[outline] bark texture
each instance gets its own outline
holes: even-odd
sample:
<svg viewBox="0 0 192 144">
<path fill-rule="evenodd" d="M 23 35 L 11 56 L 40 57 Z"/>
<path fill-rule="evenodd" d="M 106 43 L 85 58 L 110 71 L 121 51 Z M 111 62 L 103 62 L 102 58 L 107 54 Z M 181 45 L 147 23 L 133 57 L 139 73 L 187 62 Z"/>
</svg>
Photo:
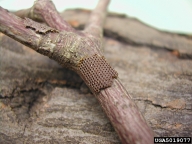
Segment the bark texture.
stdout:
<svg viewBox="0 0 192 144">
<path fill-rule="evenodd" d="M 72 72 L 61 67 L 56 63 L 49 59 L 23 46 L 3 35 L 1 35 L 1 107 L 1 143 L 52 143 L 56 142 L 61 143 L 120 143 L 116 134 L 95 98 L 88 91 L 78 76 Z M 104 33 L 112 38 L 105 38 L 104 44 L 106 57 L 119 73 L 119 77 L 132 96 L 147 120 L 148 124 L 151 126 L 158 136 L 190 136 L 192 133 L 191 121 L 192 116 L 191 109 L 192 109 L 191 100 L 192 93 L 191 82 L 192 72 L 190 68 L 192 65 L 191 58 L 183 60 L 179 59 L 175 56 L 177 49 L 173 47 L 172 51 L 168 51 L 162 47 L 142 44 L 138 42 L 138 46 L 130 42 L 120 43 L 125 39 L 130 37 L 128 32 L 126 37 L 120 32 L 117 34 L 113 29 L 109 28 Z M 164 33 L 157 31 L 156 34 L 165 37 L 173 37 L 169 39 L 174 43 L 190 44 L 190 39 L 186 37 L 175 34 Z M 78 10 L 66 12 L 74 14 L 68 21 L 73 25 L 81 28 L 85 23 L 78 21 L 78 17 L 87 15 L 87 12 Z M 128 20 L 135 23 L 142 28 L 146 27 L 139 22 L 128 18 L 116 16 L 108 17 L 119 20 L 118 25 L 114 25 L 114 29 L 121 26 L 121 20 Z M 122 87 L 116 80 L 113 87 Z M 147 27 L 150 32 L 157 30 Z M 102 94 L 113 92 L 109 89 Z M 137 33 L 136 28 L 129 32 Z M 146 43 L 152 42 L 144 37 Z M 190 54 L 190 51 L 185 51 L 185 55 Z M 102 95 L 97 97 L 102 100 Z M 134 107 L 136 105 L 128 104 Z M 126 106 L 120 105 L 126 109 Z M 113 104 L 118 106 L 118 103 Z"/>
<path fill-rule="evenodd" d="M 70 30 L 72 27 L 66 28 L 69 26 L 64 23 L 59 22 L 62 18 L 58 13 L 55 8 L 52 2 L 47 0 L 38 0 L 31 9 L 30 12 L 32 11 L 31 15 L 42 17 L 46 23 L 52 26 L 53 28 L 39 24 L 27 18 L 24 20 L 18 18 L 12 14 L 6 11 L 1 8 L 0 30 L 4 33 L 25 44 L 27 40 L 26 46 L 30 46 L 38 52 L 47 56 L 59 62 L 62 66 L 67 67 L 75 71 L 79 74 L 84 81 L 89 87 L 93 93 L 98 99 L 102 106 L 105 112 L 110 119 L 122 142 L 127 144 L 130 143 L 153 143 L 153 133 L 151 129 L 147 124 L 134 103 L 121 84 L 121 83 L 118 79 L 116 82 L 117 74 L 112 68 L 107 68 L 109 65 L 103 59 L 101 62 L 101 65 L 96 65 L 96 67 L 103 68 L 103 75 L 112 73 L 109 71 L 111 70 L 113 75 L 108 75 L 102 80 L 106 82 L 98 82 L 100 76 L 102 79 L 102 74 L 93 75 L 93 72 L 88 73 L 88 77 L 87 79 L 79 69 L 86 59 L 90 57 L 95 57 L 93 66 L 100 63 L 100 62 L 94 62 L 96 59 L 96 57 L 101 60 L 102 59 L 98 58 L 103 56 L 101 47 L 102 43 L 102 29 L 106 13 L 109 0 L 100 0 L 97 6 L 90 15 L 90 19 L 85 27 L 85 30 L 82 32 L 78 32 L 74 29 Z M 29 41 L 25 36 L 27 35 L 34 35 L 39 37 L 36 43 Z M 91 71 L 96 68 L 93 68 L 91 63 L 91 67 L 84 69 L 87 71 Z M 96 75 L 99 78 L 95 80 L 91 84 L 89 79 L 94 80 Z M 98 84 L 100 85 L 99 88 L 102 88 L 99 94 L 99 89 L 94 86 Z M 58 30 L 52 29 L 57 27 L 61 28 Z M 19 24 L 21 24 L 21 28 L 17 29 Z M 29 33 L 31 29 L 34 33 Z M 25 34 L 20 35 L 20 31 Z M 10 30 L 13 32 L 5 33 Z M 8 19 L 4 19 L 5 16 Z M 24 29 L 29 29 L 28 31 Z M 104 62 L 107 64 L 102 64 Z M 21 40 L 24 39 L 24 42 Z M 47 9 L 43 8 L 47 7 Z M 55 21 L 59 21 L 55 23 Z M 108 66 L 105 68 L 103 67 Z"/>
<path fill-rule="evenodd" d="M 175 53 L 175 55 L 182 59 L 192 59 L 192 48 L 191 50 L 192 45 L 191 36 L 187 36 L 178 34 L 171 33 L 158 31 L 157 29 L 153 28 L 142 23 L 136 19 L 130 18 L 125 15 L 121 14 L 117 14 L 111 13 L 106 19 L 104 26 L 104 32 L 106 36 L 109 36 L 120 41 L 124 43 L 130 44 L 136 47 L 144 46 L 156 49 L 165 49 Z M 90 11 L 86 10 L 76 9 L 75 11 L 73 10 L 68 10 L 63 13 L 62 14 L 63 18 L 66 20 L 75 27 L 79 29 L 83 29 L 87 21 L 88 18 L 89 20 L 89 15 Z"/>
</svg>

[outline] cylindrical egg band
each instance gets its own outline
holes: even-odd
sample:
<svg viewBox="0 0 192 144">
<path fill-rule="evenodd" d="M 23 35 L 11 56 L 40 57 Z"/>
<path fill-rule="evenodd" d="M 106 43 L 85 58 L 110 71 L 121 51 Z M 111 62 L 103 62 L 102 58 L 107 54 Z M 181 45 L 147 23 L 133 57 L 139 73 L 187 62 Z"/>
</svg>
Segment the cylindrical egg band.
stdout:
<svg viewBox="0 0 192 144">
<path fill-rule="evenodd" d="M 118 74 L 110 65 L 106 60 L 104 57 L 101 57 L 96 54 L 92 56 L 84 59 L 81 64 L 79 68 L 80 74 L 81 76 L 84 80 L 91 90 L 97 93 L 99 93 L 101 89 L 103 89 L 111 86 L 113 81 L 113 78 L 117 78 Z"/>
</svg>

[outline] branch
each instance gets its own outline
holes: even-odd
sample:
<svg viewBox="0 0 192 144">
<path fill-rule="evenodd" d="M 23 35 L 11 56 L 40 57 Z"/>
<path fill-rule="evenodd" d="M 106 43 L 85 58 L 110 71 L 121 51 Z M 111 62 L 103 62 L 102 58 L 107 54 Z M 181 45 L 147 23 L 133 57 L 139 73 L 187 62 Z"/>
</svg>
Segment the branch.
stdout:
<svg viewBox="0 0 192 144">
<path fill-rule="evenodd" d="M 1 7 L 0 8 L 0 31 L 5 34 L 20 42 L 25 45 L 30 47 L 36 50 L 39 45 L 41 38 L 42 40 L 42 35 L 36 33 L 32 30 L 30 29 L 26 29 L 23 19 L 20 18 L 10 13 L 6 10 Z"/>
<path fill-rule="evenodd" d="M 101 48 L 102 29 L 104 20 L 106 15 L 106 10 L 109 0 L 100 0 L 96 8 L 92 13 L 90 18 L 83 32 L 79 32 L 75 30 L 64 21 L 56 10 L 52 2 L 45 0 L 38 0 L 33 7 L 27 10 L 22 10 L 16 13 L 18 15 L 44 21 L 49 25 L 57 29 L 57 31 L 50 27 L 46 27 L 31 20 L 27 19 L 23 20 L 13 15 L 1 8 L 0 9 L 0 31 L 20 42 L 57 61 L 63 66 L 70 68 L 77 72 L 82 78 L 92 91 L 102 106 L 104 110 L 118 134 L 123 144 L 134 144 L 138 143 L 143 144 L 153 144 L 153 133 L 150 127 L 149 127 L 130 96 L 117 78 L 117 73 L 112 69 L 103 56 Z M 84 72 L 81 70 L 85 65 L 89 67 Z M 27 37 L 27 35 L 34 38 L 31 43 Z M 89 60 L 93 62 L 91 65 Z"/>
<path fill-rule="evenodd" d="M 100 1 L 102 0 L 100 0 L 98 3 L 98 4 L 94 10 L 93 10 L 89 19 L 86 25 L 85 24 L 85 29 L 84 31 L 89 33 L 94 36 L 100 39 L 101 41 L 103 34 L 103 28 L 104 22 L 106 18 L 107 12 L 107 7 L 109 3 L 109 0 Z"/>
<path fill-rule="evenodd" d="M 28 17 L 29 18 L 37 21 L 41 21 L 46 22 L 49 26 L 54 28 L 58 30 L 61 30 L 74 32 L 75 30 L 62 18 L 56 9 L 52 1 L 50 0 L 37 0 L 32 7 L 28 9 L 22 10 L 15 12 L 16 15 L 22 18 Z"/>
<path fill-rule="evenodd" d="M 153 144 L 153 138 L 154 134 L 150 127 L 147 124 L 141 113 L 139 112 L 138 108 L 134 102 L 121 83 L 119 79 L 114 79 L 112 86 L 108 88 L 103 90 L 97 95 L 96 96 L 102 106 L 102 107 L 110 120 L 119 136 L 122 143 L 125 144 Z"/>
<path fill-rule="evenodd" d="M 62 66 L 67 67 L 79 73 L 79 66 L 83 59 L 87 57 L 93 56 L 95 54 L 102 56 L 101 50 L 100 50 L 98 45 L 94 41 L 96 40 L 93 40 L 79 32 L 76 31 L 74 32 L 63 31 L 59 32 L 59 31 L 45 25 L 41 24 L 40 24 L 29 19 L 22 19 L 7 11 L 0 7 L 0 31 L 18 41 L 40 53 L 53 59 L 62 65 Z"/>
</svg>

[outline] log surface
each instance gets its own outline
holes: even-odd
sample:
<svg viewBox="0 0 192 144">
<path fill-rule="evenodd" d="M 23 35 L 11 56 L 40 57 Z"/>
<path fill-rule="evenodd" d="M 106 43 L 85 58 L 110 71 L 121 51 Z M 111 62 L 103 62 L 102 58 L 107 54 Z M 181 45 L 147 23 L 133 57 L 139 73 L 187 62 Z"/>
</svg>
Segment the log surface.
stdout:
<svg viewBox="0 0 192 144">
<path fill-rule="evenodd" d="M 0 133 L 0 143 L 97 143 L 112 143 L 116 144 L 120 142 L 116 133 L 95 97 L 92 95 L 78 75 L 73 72 L 63 68 L 53 61 L 48 58 L 37 53 L 0 33 Z M 105 56 L 112 66 L 118 71 L 120 79 L 136 103 L 149 124 L 155 132 L 157 136 L 191 136 L 192 134 L 192 69 L 192 61 L 191 57 L 192 53 L 192 46 L 191 37 L 183 36 L 176 34 L 162 32 L 145 25 L 137 20 L 120 15 L 113 15 L 108 16 L 104 30 L 105 35 L 104 44 L 104 52 Z M 76 28 L 82 28 L 87 20 L 90 11 L 80 10 L 69 10 L 62 13 L 65 19 Z"/>
</svg>

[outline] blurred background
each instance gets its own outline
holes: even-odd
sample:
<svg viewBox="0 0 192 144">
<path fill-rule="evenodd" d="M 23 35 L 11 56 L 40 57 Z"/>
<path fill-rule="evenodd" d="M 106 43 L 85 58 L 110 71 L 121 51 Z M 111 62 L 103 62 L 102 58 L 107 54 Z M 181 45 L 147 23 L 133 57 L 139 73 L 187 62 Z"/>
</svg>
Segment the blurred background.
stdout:
<svg viewBox="0 0 192 144">
<path fill-rule="evenodd" d="M 183 34 L 187 34 L 192 35 L 192 0 L 111 0 L 109 7 L 109 11 L 125 14 L 128 16 L 136 18 L 148 25 L 149 25 L 160 30 L 166 31 Z M 66 9 L 73 8 L 77 8 L 94 9 L 98 1 L 99 0 L 52 0 L 56 6 L 57 10 L 61 12 Z M 28 8 L 32 6 L 34 2 L 34 0 L 0 0 L 0 6 L 9 10 L 16 11 L 16 10 Z"/>
</svg>

